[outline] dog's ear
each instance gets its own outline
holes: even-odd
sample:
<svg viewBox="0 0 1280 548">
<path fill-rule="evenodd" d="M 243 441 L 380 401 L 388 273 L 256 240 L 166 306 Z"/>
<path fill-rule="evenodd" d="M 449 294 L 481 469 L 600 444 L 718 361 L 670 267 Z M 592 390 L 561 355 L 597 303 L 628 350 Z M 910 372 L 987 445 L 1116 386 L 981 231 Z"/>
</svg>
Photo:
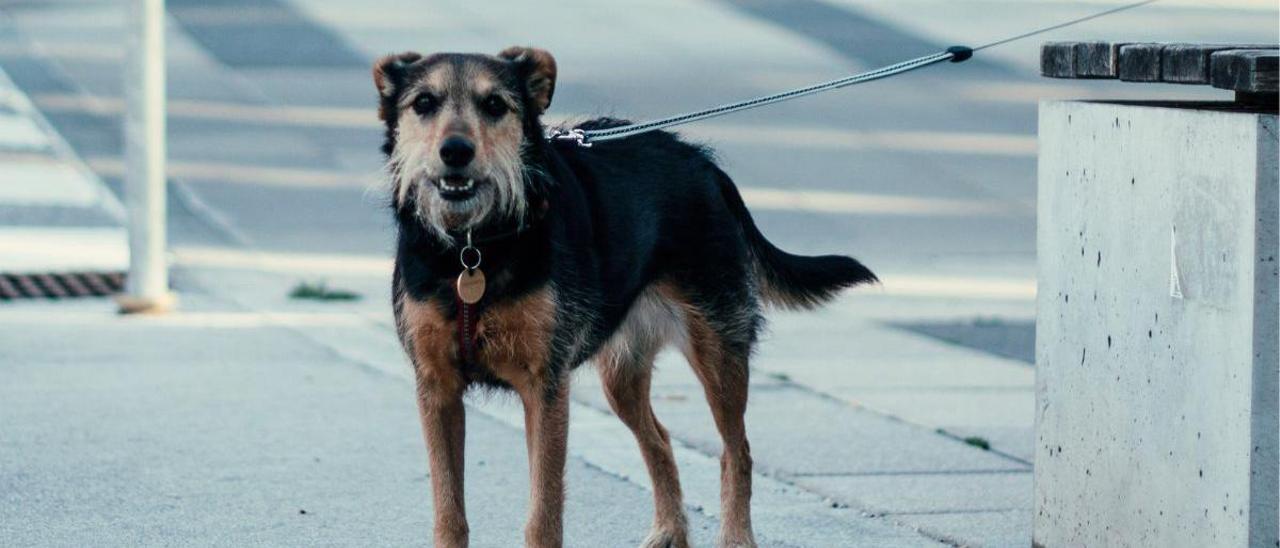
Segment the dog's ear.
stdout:
<svg viewBox="0 0 1280 548">
<path fill-rule="evenodd" d="M 534 105 L 538 110 L 537 115 L 545 112 L 550 105 L 554 93 L 557 69 L 554 57 L 547 51 L 533 47 L 512 46 L 499 53 L 498 57 L 511 61 L 520 67 L 520 73 L 526 80 L 527 89 Z"/>
<path fill-rule="evenodd" d="M 384 101 L 388 99 L 394 100 L 403 90 L 407 83 L 407 74 L 409 65 L 421 59 L 423 55 L 414 52 L 403 53 L 383 56 L 374 63 L 372 71 L 373 80 L 380 96 Z M 385 112 L 380 110 L 380 116 L 385 120 Z"/>
</svg>

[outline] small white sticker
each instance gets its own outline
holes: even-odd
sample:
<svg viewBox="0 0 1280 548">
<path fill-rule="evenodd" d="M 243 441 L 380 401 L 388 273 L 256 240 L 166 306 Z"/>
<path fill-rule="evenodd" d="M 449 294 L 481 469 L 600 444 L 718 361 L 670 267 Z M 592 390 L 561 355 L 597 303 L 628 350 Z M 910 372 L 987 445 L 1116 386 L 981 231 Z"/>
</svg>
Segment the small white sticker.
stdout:
<svg viewBox="0 0 1280 548">
<path fill-rule="evenodd" d="M 1169 289 L 1170 297 L 1177 299 L 1183 299 L 1183 292 L 1182 292 L 1176 252 L 1176 227 L 1171 225 L 1170 254 L 1171 259 L 1170 272 L 1170 284 Z"/>
</svg>

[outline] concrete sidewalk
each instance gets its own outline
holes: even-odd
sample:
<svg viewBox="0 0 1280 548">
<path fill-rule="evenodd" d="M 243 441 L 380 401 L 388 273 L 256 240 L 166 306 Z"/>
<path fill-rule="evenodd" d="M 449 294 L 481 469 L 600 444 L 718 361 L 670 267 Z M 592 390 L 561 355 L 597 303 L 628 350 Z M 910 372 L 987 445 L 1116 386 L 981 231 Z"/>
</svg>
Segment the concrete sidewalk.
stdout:
<svg viewBox="0 0 1280 548">
<path fill-rule="evenodd" d="M 394 336 L 386 303 L 387 276 L 335 257 L 285 256 L 233 250 L 192 249 L 176 253 L 183 311 L 166 317 L 119 317 L 107 301 L 15 304 L 0 308 L 0 358 L 7 381 L 0 389 L 2 489 L 0 536 L 20 544 L 156 544 L 180 541 L 201 544 L 415 544 L 428 537 L 430 512 L 425 460 L 415 416 L 410 372 Z M 796 318 L 778 318 L 776 340 L 764 343 L 752 388 L 748 427 L 758 468 L 753 509 L 757 533 L 766 546 L 918 546 L 947 542 L 1001 546 L 1024 544 L 1028 534 L 1030 498 L 1029 466 L 1022 460 L 975 448 L 917 425 L 849 404 L 834 395 L 867 370 L 847 366 L 848 374 L 810 385 L 817 356 L 782 359 L 779 354 L 832 335 L 803 328 Z M 573 546 L 635 546 L 646 532 L 650 511 L 647 477 L 630 433 L 608 412 L 591 371 L 581 371 L 574 390 L 567 537 Z M 500 397 L 471 400 L 467 456 L 469 506 L 476 546 L 517 545 L 527 489 L 521 413 L 513 402 Z M 708 545 L 714 534 L 718 487 L 718 439 L 688 366 L 665 354 L 654 389 L 656 406 L 675 441 L 696 545 Z M 363 295 L 356 303 L 293 301 L 285 295 L 298 280 L 320 278 Z M 867 323 L 841 321 L 846 334 L 856 334 Z M 930 339 L 896 341 L 927 352 Z"/>
<path fill-rule="evenodd" d="M 1006 546 L 1023 544 L 1030 534 L 1031 370 L 1026 366 L 884 326 L 859 309 L 874 309 L 875 296 L 852 296 L 817 314 L 772 314 L 772 334 L 762 343 L 755 367 L 747 422 L 758 472 L 754 509 L 757 531 L 773 545 L 829 546 L 864 541 L 869 545 L 894 546 L 916 537 L 897 537 L 901 529 L 921 531 L 920 538 L 974 545 Z M 290 322 L 295 332 L 349 360 L 410 382 L 410 373 L 394 335 L 388 310 L 389 261 L 375 257 L 287 254 L 229 249 L 187 248 L 176 251 L 177 260 L 192 283 L 266 317 Z M 719 441 L 696 380 L 678 355 L 665 352 L 659 360 L 654 392 L 655 408 L 676 442 L 687 502 L 698 513 L 713 518 L 716 507 Z M 576 375 L 570 439 L 572 456 L 646 489 L 648 479 L 629 432 L 611 415 L 589 366 Z M 286 298 L 293 284 L 319 280 L 364 296 L 355 303 L 310 303 Z M 523 426 L 518 408 L 503 401 L 474 402 L 476 410 L 518 430 Z M 988 452 L 963 441 L 967 437 L 993 445 Z"/>
<path fill-rule="evenodd" d="M 119 317 L 105 300 L 7 305 L 0 311 L 0 430 L 0 536 L 8 546 L 276 545 L 337 546 L 422 546 L 430 537 L 429 485 L 411 385 L 400 378 L 344 358 L 296 333 L 297 324 L 321 322 L 324 315 L 298 314 L 283 317 L 245 311 L 209 295 L 185 291 L 183 313 L 165 317 Z M 468 499 L 475 546 L 519 546 L 528 478 L 520 430 L 483 413 L 469 416 Z M 574 459 L 570 464 L 566 535 L 573 547 L 637 545 L 647 532 L 647 494 L 640 487 Z M 695 512 L 690 515 L 695 542 L 708 546 L 714 533 L 714 520 Z"/>
</svg>

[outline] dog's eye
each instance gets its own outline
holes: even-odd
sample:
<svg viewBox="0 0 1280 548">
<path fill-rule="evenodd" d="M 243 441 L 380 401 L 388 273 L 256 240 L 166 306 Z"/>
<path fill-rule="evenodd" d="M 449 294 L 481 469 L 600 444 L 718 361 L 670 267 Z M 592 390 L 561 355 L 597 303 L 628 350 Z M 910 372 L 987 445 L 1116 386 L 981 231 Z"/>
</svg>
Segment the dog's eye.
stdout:
<svg viewBox="0 0 1280 548">
<path fill-rule="evenodd" d="M 433 113 L 439 106 L 439 101 L 435 97 L 428 93 L 423 93 L 414 100 L 413 108 L 419 115 L 424 116 Z"/>
<path fill-rule="evenodd" d="M 482 109 L 489 115 L 495 118 L 500 117 L 505 114 L 508 110 L 507 104 L 503 100 L 496 96 L 489 96 L 481 102 Z"/>
</svg>

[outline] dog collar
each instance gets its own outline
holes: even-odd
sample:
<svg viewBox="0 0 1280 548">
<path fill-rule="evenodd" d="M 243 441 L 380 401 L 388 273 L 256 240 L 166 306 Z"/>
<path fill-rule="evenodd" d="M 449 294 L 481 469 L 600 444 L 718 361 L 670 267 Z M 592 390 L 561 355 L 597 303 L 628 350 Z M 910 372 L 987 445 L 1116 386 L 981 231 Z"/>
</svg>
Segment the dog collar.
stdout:
<svg viewBox="0 0 1280 548">
<path fill-rule="evenodd" d="M 455 299 L 458 307 L 457 314 L 457 341 L 460 357 L 464 365 L 470 367 L 475 365 L 477 352 L 478 323 L 480 312 L 480 304 L 486 292 L 486 279 L 481 267 L 483 256 L 478 246 L 518 235 L 528 229 L 529 225 L 523 218 L 514 228 L 478 237 L 474 236 L 470 229 L 460 234 L 454 234 L 454 244 L 459 250 L 459 259 L 462 269 L 455 281 Z M 543 219 L 549 207 L 549 203 L 543 199 L 535 221 Z"/>
<path fill-rule="evenodd" d="M 514 227 L 488 234 L 480 233 L 473 234 L 473 230 L 457 231 L 450 230 L 448 232 L 453 241 L 453 247 L 460 248 L 487 244 L 517 236 L 525 232 L 535 223 L 543 219 L 549 209 L 549 204 L 548 200 L 543 200 L 536 215 L 533 219 L 522 218 Z"/>
</svg>

